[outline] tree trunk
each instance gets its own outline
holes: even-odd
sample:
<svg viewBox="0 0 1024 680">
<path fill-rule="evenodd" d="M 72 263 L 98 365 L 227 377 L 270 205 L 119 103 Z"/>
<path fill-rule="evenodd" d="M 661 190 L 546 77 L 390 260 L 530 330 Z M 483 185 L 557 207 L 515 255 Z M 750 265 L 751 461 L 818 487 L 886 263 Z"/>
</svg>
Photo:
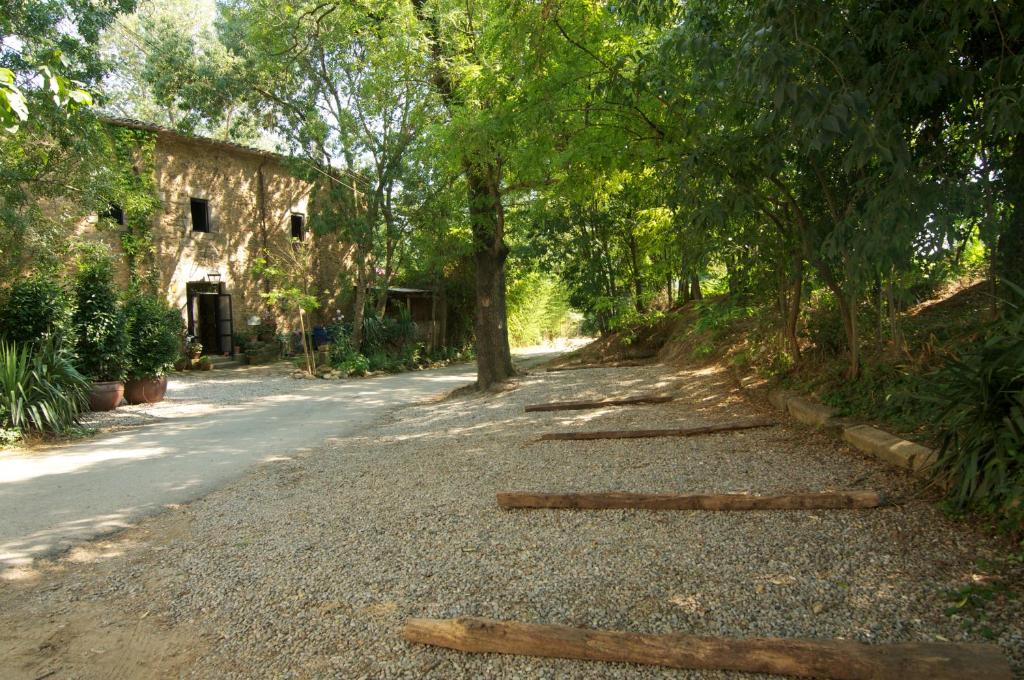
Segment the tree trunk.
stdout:
<svg viewBox="0 0 1024 680">
<path fill-rule="evenodd" d="M 847 377 L 852 380 L 858 378 L 860 373 L 859 350 L 859 335 L 856 316 L 855 302 L 851 301 L 840 287 L 831 288 L 833 293 L 836 297 L 842 319 L 849 352 L 849 363 Z"/>
<path fill-rule="evenodd" d="M 500 170 L 493 164 L 483 167 L 466 162 L 464 168 L 467 184 L 470 218 L 474 241 L 476 304 L 475 328 L 477 363 L 477 385 L 479 389 L 485 389 L 514 375 L 507 330 L 505 263 L 509 251 L 504 241 L 504 217 L 500 191 Z"/>
<path fill-rule="evenodd" d="M 671 274 L 666 273 L 666 284 L 667 302 L 669 308 L 673 307 L 673 288 L 674 288 L 672 279 Z"/>
<path fill-rule="evenodd" d="M 902 353 L 905 348 L 905 340 L 902 327 L 899 304 L 895 294 L 895 285 L 891 276 L 886 284 L 886 295 L 893 352 Z"/>
<path fill-rule="evenodd" d="M 1010 207 L 1010 214 L 998 238 L 996 252 L 996 270 L 1001 281 L 1007 281 L 1017 286 L 1024 287 L 1024 135 L 1018 134 L 1013 142 L 1012 153 L 1006 164 L 1006 200 Z M 1003 304 L 1016 301 L 1017 296 L 1010 291 L 1000 290 L 1000 298 Z"/>
<path fill-rule="evenodd" d="M 363 336 L 363 325 L 367 285 L 365 252 L 361 246 L 356 246 L 356 288 L 353 315 L 351 342 L 352 347 L 357 352 L 361 351 Z"/>
<path fill-rule="evenodd" d="M 394 272 L 395 251 L 397 246 L 394 231 L 394 215 L 391 205 L 391 189 L 387 188 L 381 208 L 385 223 L 385 256 L 383 280 L 380 286 L 380 294 L 377 303 L 376 313 L 378 318 L 383 319 L 386 312 L 388 297 L 388 292 Z"/>
<path fill-rule="evenodd" d="M 872 289 L 872 295 L 875 306 L 875 341 L 876 351 L 880 353 L 883 348 L 883 331 L 885 315 L 883 308 L 883 292 L 881 276 L 876 274 Z"/>
<path fill-rule="evenodd" d="M 797 334 L 797 330 L 802 298 L 803 270 L 803 258 L 794 255 L 793 262 L 793 269 L 786 312 L 784 334 L 794 360 L 798 361 L 801 356 Z"/>
<path fill-rule="evenodd" d="M 690 280 L 691 296 L 692 300 L 702 300 L 703 297 L 700 285 L 700 280 L 698 274 L 691 274 Z"/>
<path fill-rule="evenodd" d="M 634 297 L 634 306 L 638 314 L 643 314 L 644 310 L 642 298 L 643 294 L 643 286 L 640 274 L 639 263 L 638 245 L 631 228 L 626 239 L 630 255 L 631 273 Z"/>
</svg>

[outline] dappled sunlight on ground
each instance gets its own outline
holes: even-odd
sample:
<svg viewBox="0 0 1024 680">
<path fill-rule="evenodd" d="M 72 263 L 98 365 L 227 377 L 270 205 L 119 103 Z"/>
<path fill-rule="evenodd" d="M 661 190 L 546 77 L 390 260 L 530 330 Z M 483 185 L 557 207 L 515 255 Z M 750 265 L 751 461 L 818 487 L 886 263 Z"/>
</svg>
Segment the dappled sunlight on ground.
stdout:
<svg viewBox="0 0 1024 680">
<path fill-rule="evenodd" d="M 18 665 L 38 675 L 56 665 L 83 677 L 104 678 L 97 657 L 56 638 L 52 649 L 38 646 L 52 631 L 24 631 L 12 622 L 61 622 L 98 649 L 125 645 L 143 678 L 165 669 L 169 676 L 439 678 L 715 678 L 727 676 L 534 658 L 462 654 L 402 642 L 400 627 L 407 616 L 478 616 L 656 633 L 843 638 L 870 642 L 985 639 L 980 632 L 946 613 L 951 590 L 1014 576 L 1014 567 L 984 568 L 1007 546 L 964 523 L 955 522 L 919 495 L 915 481 L 855 452 L 833 438 L 793 424 L 703 437 L 581 442 L 538 442 L 537 436 L 553 430 L 647 429 L 740 421 L 777 415 L 746 399 L 725 370 L 687 370 L 654 366 L 524 374 L 510 391 L 471 393 L 397 410 L 340 434 L 324 435 L 328 446 L 263 451 L 256 459 L 266 463 L 229 487 L 76 553 L 84 557 L 12 568 L 6 598 L 0 593 L 0 630 L 7 628 Z M 854 483 L 906 501 L 873 510 L 787 512 L 501 511 L 494 493 L 512 490 L 707 493 L 769 493 L 850 488 Z M 335 395 L 309 380 L 292 416 L 281 415 L 289 400 L 264 400 L 251 406 L 260 431 L 248 424 L 217 443 L 225 456 L 203 461 L 202 472 L 241 455 L 248 437 L 267 437 L 305 422 L 304 410 L 325 406 L 309 416 L 310 428 L 348 400 L 381 410 L 390 388 L 374 381 Z M 666 404 L 526 414 L 525 404 L 632 396 L 654 392 L 678 397 Z M 1020 600 L 1009 600 L 985 615 L 999 643 L 1023 670 Z M 460 385 L 459 375 L 421 375 L 441 391 Z M 117 515 L 96 513 L 81 521 L 117 522 Z M 187 485 L 205 477 L 197 473 L 172 482 Z"/>
</svg>

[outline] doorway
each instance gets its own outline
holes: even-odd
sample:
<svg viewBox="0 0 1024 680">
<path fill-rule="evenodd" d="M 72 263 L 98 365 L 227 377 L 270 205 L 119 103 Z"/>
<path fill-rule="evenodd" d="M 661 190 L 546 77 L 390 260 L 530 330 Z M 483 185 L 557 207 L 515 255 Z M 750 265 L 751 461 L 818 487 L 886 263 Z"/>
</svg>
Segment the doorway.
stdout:
<svg viewBox="0 0 1024 680">
<path fill-rule="evenodd" d="M 204 354 L 211 355 L 231 354 L 233 350 L 233 322 L 231 295 L 224 291 L 224 284 L 201 281 L 187 283 L 187 312 L 188 334 L 197 338 L 202 345 Z"/>
</svg>

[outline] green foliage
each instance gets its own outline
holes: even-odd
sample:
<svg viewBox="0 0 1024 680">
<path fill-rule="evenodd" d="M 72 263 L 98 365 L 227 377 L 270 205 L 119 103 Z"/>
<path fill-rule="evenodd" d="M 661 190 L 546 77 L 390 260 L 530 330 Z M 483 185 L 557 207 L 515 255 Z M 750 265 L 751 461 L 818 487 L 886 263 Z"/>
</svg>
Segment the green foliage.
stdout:
<svg viewBox="0 0 1024 680">
<path fill-rule="evenodd" d="M 996 640 L 998 636 L 987 623 L 989 610 L 994 605 L 999 604 L 999 600 L 1014 598 L 1016 594 L 1004 583 L 996 581 L 989 583 L 972 583 L 961 588 L 947 593 L 946 598 L 950 604 L 945 610 L 945 615 L 960 619 L 962 628 L 971 633 L 976 633 L 989 640 Z"/>
<path fill-rule="evenodd" d="M 356 352 L 352 353 L 337 361 L 332 359 L 331 366 L 348 376 L 363 376 L 371 369 L 369 360 L 363 354 Z"/>
<path fill-rule="evenodd" d="M 575 330 L 572 326 L 568 297 L 562 284 L 557 278 L 537 272 L 532 272 L 512 280 L 507 289 L 508 325 L 510 343 L 514 346 L 527 346 L 539 344 L 543 341 L 569 334 Z"/>
<path fill-rule="evenodd" d="M 155 288 L 158 270 L 153 259 L 155 248 L 152 238 L 152 228 L 156 213 L 161 207 L 157 194 L 154 154 L 156 143 L 155 132 L 110 125 L 108 129 L 112 147 L 111 159 L 113 178 L 110 200 L 122 208 L 124 216 L 124 227 L 117 226 L 121 247 L 133 286 L 147 283 L 150 288 Z"/>
<path fill-rule="evenodd" d="M 823 295 L 807 317 L 805 330 L 813 345 L 818 352 L 827 357 L 839 356 L 846 346 L 846 338 L 842 319 L 838 308 L 832 295 Z"/>
<path fill-rule="evenodd" d="M 129 339 L 126 329 L 125 318 L 114 283 L 113 262 L 108 251 L 99 247 L 82 248 L 75 264 L 74 281 L 75 310 L 72 320 L 75 333 L 77 365 L 81 372 L 95 381 L 118 381 L 125 377 L 129 347 Z"/>
<path fill-rule="evenodd" d="M 89 106 L 107 65 L 97 50 L 99 35 L 121 11 L 132 11 L 134 0 L 103 0 L 95 2 L 5 2 L 0 21 L 3 46 L 0 50 L 0 278 L 8 281 L 30 267 L 36 271 L 45 265 L 60 264 L 79 218 L 105 208 L 111 179 L 105 151 L 105 137 Z"/>
<path fill-rule="evenodd" d="M 697 318 L 691 326 L 691 331 L 698 334 L 709 333 L 715 336 L 731 329 L 737 321 L 754 316 L 754 308 L 729 298 L 720 301 L 712 300 L 698 302 L 695 306 L 697 313 Z"/>
<path fill-rule="evenodd" d="M 361 350 L 366 356 L 371 357 L 375 355 L 386 356 L 400 356 L 406 348 L 414 345 L 417 334 L 417 329 L 407 309 L 401 308 L 397 317 L 386 316 L 381 319 L 373 314 L 366 314 L 363 318 L 363 341 Z"/>
<path fill-rule="evenodd" d="M 366 357 L 352 347 L 349 336 L 342 329 L 337 328 L 331 345 L 328 360 L 330 366 L 348 376 L 363 376 L 370 370 L 370 364 Z"/>
<path fill-rule="evenodd" d="M 0 340 L 0 426 L 9 438 L 15 432 L 35 432 L 63 433 L 76 426 L 79 413 L 86 408 L 90 382 L 76 370 L 68 354 L 52 338 L 36 343 L 27 344 Z"/>
<path fill-rule="evenodd" d="M 123 302 L 126 321 L 126 330 L 129 343 L 127 357 L 127 378 L 137 379 L 161 376 L 171 369 L 180 356 L 185 329 L 180 313 L 168 305 L 160 295 L 135 290 Z"/>
<path fill-rule="evenodd" d="M 53 337 L 59 343 L 73 338 L 72 329 L 73 299 L 56 273 L 39 272 L 31 276 L 19 279 L 6 291 L 0 304 L 0 335 L 9 341 L 26 344 Z"/>
<path fill-rule="evenodd" d="M 1010 531 L 1020 534 L 1024 525 L 1024 307 L 1016 306 L 993 329 L 981 344 L 966 351 L 934 375 L 922 391 L 922 399 L 936 406 L 938 426 L 941 432 L 941 443 L 934 471 L 935 476 L 950 486 L 949 499 L 954 508 L 960 510 L 978 510 L 996 516 Z M 1024 300 L 1024 293 L 1015 288 L 1021 296 L 1018 304 Z"/>
<path fill-rule="evenodd" d="M 828 382 L 828 387 L 822 390 L 820 395 L 823 402 L 837 409 L 840 415 L 853 415 L 874 420 L 883 420 L 894 425 L 898 429 L 911 432 L 919 429 L 927 417 L 927 410 L 922 408 L 915 394 L 921 384 L 921 378 L 896 365 L 882 361 L 871 361 L 864 364 L 861 376 L 856 381 L 846 380 L 840 368 L 832 365 Z"/>
</svg>

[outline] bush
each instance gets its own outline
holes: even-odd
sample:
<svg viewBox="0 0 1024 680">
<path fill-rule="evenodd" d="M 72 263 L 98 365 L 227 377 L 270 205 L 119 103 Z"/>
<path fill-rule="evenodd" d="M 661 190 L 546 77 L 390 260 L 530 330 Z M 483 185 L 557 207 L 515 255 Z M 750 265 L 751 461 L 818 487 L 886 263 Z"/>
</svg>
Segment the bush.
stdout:
<svg viewBox="0 0 1024 680">
<path fill-rule="evenodd" d="M 949 484 L 949 499 L 954 508 L 960 510 L 978 510 L 997 516 L 1013 534 L 1024 531 L 1024 307 L 1010 308 L 1006 317 L 996 325 L 982 344 L 954 359 L 928 380 L 923 398 L 939 408 L 937 421 L 941 434 L 941 443 L 934 471 L 937 478 Z"/>
<path fill-rule="evenodd" d="M 347 376 L 364 376 L 370 369 L 370 365 L 368 359 L 363 355 L 359 353 L 352 353 L 349 357 L 344 360 L 337 363 L 332 363 L 332 367 L 340 371 Z"/>
<path fill-rule="evenodd" d="M 328 361 L 331 367 L 348 376 L 363 376 L 369 369 L 369 362 L 363 354 L 357 352 L 351 347 L 349 336 L 339 329 L 333 334 Z"/>
<path fill-rule="evenodd" d="M 66 352 L 60 348 L 54 339 L 48 339 L 36 344 L 19 343 L 0 341 L 0 427 L 5 431 L 4 438 L 10 438 L 13 432 L 35 431 L 59 433 L 65 432 L 75 426 L 79 415 L 87 406 L 87 397 L 90 387 L 88 380 L 78 372 Z"/>
<path fill-rule="evenodd" d="M 178 311 L 170 307 L 160 296 L 141 292 L 135 292 L 124 301 L 126 329 L 129 341 L 129 349 L 127 355 L 127 375 L 130 380 L 161 376 L 173 366 L 180 356 L 184 329 L 184 324 Z"/>
<path fill-rule="evenodd" d="M 376 351 L 366 355 L 368 362 L 369 370 L 374 371 L 396 372 L 401 366 L 400 362 L 384 351 Z"/>
<path fill-rule="evenodd" d="M 822 297 L 816 309 L 811 310 L 807 317 L 806 326 L 806 332 L 818 352 L 825 356 L 838 356 L 846 350 L 847 342 L 841 314 L 837 304 L 831 294 Z"/>
<path fill-rule="evenodd" d="M 78 367 L 83 374 L 96 381 L 112 381 L 123 380 L 125 376 L 129 341 L 127 336 L 123 311 L 118 303 L 118 297 L 113 280 L 113 263 L 108 253 L 101 248 L 90 248 L 82 253 L 77 260 L 74 281 L 75 309 L 73 319 Z"/>
<path fill-rule="evenodd" d="M 57 276 L 39 273 L 13 283 L 0 305 L 0 335 L 15 343 L 27 343 L 54 337 L 59 343 L 72 335 L 73 300 Z"/>
</svg>

